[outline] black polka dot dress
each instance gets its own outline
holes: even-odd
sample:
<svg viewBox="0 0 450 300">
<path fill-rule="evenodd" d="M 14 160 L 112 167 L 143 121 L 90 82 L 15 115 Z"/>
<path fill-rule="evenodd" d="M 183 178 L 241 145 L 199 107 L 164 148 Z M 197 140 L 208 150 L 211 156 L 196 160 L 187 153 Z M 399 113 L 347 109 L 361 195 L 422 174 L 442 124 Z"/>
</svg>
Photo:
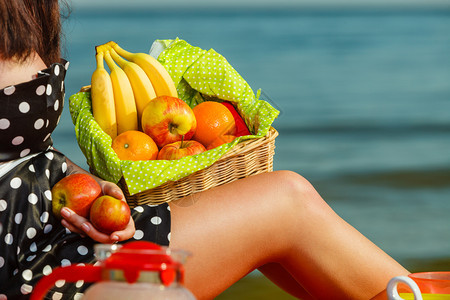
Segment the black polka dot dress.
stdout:
<svg viewBox="0 0 450 300">
<path fill-rule="evenodd" d="M 93 247 L 96 242 L 87 237 L 83 237 L 66 229 L 52 213 L 52 204 L 51 187 L 66 175 L 67 167 L 65 156 L 52 148 L 51 133 L 58 123 L 62 110 L 64 94 L 63 82 L 67 65 L 64 61 L 40 72 L 40 77 L 29 82 L 0 90 L 0 102 L 5 104 L 0 106 L 0 162 L 0 203 L 0 299 L 28 299 L 37 281 L 43 276 L 51 273 L 54 268 L 74 264 L 88 264 L 95 263 Z M 168 246 L 170 238 L 170 213 L 168 204 L 154 206 L 146 205 L 136 207 L 131 211 L 136 227 L 136 232 L 132 240 L 146 240 Z M 55 286 L 47 295 L 47 299 L 81 299 L 83 292 L 90 284 L 81 281 L 74 283 L 58 281 Z"/>
</svg>

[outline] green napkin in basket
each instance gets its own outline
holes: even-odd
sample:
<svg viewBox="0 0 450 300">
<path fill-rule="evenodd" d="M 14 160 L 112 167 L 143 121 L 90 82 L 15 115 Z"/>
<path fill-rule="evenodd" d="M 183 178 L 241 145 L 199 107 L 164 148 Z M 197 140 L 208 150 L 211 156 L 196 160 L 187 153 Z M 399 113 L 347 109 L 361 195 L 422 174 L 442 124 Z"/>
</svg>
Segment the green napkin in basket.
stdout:
<svg viewBox="0 0 450 300">
<path fill-rule="evenodd" d="M 122 176 L 125 180 L 129 191 L 132 195 L 158 186 L 168 181 L 175 181 L 211 165 L 221 157 L 233 146 L 244 139 L 257 138 L 265 136 L 279 112 L 266 101 L 259 100 L 245 80 L 239 75 L 223 56 L 211 49 L 207 51 L 190 45 L 184 40 L 177 39 L 173 40 L 157 40 L 154 44 L 162 50 L 157 59 L 165 66 L 175 83 L 180 98 L 192 107 L 206 100 L 221 101 L 225 100 L 234 103 L 253 135 L 239 137 L 232 142 L 200 154 L 170 161 L 161 160 L 147 161 L 121 161 L 111 147 L 111 138 L 103 132 L 93 118 L 89 92 L 82 92 L 72 95 L 69 99 L 69 107 L 78 143 L 87 160 L 89 167 L 98 175 L 104 179 L 117 183 Z"/>
</svg>

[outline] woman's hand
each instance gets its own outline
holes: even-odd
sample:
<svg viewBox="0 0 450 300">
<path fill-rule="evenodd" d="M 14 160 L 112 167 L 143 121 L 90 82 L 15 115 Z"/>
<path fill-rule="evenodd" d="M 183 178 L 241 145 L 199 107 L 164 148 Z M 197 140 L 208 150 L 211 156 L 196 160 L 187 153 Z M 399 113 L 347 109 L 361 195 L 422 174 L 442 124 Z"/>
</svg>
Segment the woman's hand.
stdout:
<svg viewBox="0 0 450 300">
<path fill-rule="evenodd" d="M 124 230 L 114 232 L 109 235 L 103 233 L 97 230 L 89 221 L 89 220 L 77 214 L 72 210 L 66 207 L 65 207 L 60 211 L 63 218 L 61 223 L 72 232 L 78 233 L 83 236 L 87 236 L 100 243 L 112 243 L 130 239 L 135 234 L 135 228 L 133 219 L 131 217 L 128 224 Z M 121 200 L 126 201 L 122 191 L 115 183 L 102 180 L 98 180 L 99 183 L 102 189 L 103 195 L 108 195 Z"/>
<path fill-rule="evenodd" d="M 100 186 L 104 195 L 108 195 L 117 199 L 119 199 L 125 201 L 125 197 L 122 190 L 115 184 L 111 182 L 99 179 L 96 177 L 93 178 L 96 179 Z"/>
<path fill-rule="evenodd" d="M 105 243 L 105 244 L 118 242 L 130 239 L 135 234 L 135 228 L 133 218 L 130 218 L 129 222 L 124 230 L 114 232 L 109 235 L 103 233 L 99 231 L 84 217 L 80 216 L 70 209 L 65 207 L 61 210 L 61 214 L 63 218 L 61 222 L 63 226 L 70 230 L 72 232 L 78 233 L 83 236 L 88 236 L 94 240 L 100 243 Z"/>
<path fill-rule="evenodd" d="M 134 236 L 135 230 L 134 220 L 131 217 L 128 224 L 124 230 L 114 232 L 109 235 L 103 233 L 94 228 L 94 226 L 90 223 L 88 219 L 78 215 L 72 210 L 66 207 L 65 207 L 60 211 L 63 218 L 61 222 L 63 226 L 67 228 L 72 232 L 78 233 L 83 236 L 87 236 L 100 243 L 112 243 L 127 240 Z M 67 165 L 67 175 L 75 173 L 83 173 L 88 174 L 94 178 L 98 182 L 102 189 L 102 193 L 124 201 L 126 200 L 122 191 L 117 185 L 111 182 L 103 180 L 100 178 L 86 171 L 75 164 L 66 157 Z"/>
</svg>

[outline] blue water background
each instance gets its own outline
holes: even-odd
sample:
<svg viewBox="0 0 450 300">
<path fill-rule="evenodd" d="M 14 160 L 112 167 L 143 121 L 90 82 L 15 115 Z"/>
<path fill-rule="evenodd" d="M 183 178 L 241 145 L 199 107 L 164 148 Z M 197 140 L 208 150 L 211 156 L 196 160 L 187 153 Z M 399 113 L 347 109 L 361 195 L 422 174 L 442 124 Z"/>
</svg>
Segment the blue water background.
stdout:
<svg viewBox="0 0 450 300">
<path fill-rule="evenodd" d="M 194 11 L 148 10 L 92 11 L 75 9 L 65 23 L 65 55 L 71 63 L 66 83 L 67 96 L 64 116 L 54 135 L 55 145 L 77 163 L 87 168 L 84 157 L 78 147 L 68 109 L 67 98 L 82 86 L 90 84 L 90 77 L 95 67 L 94 46 L 113 40 L 132 51 L 147 52 L 155 39 L 170 39 L 178 37 L 204 49 L 212 48 L 224 55 L 255 91 L 261 87 L 264 97 L 282 112 L 273 125 L 281 133 L 276 140 L 274 168 L 294 170 L 309 179 L 328 203 L 345 219 L 396 259 L 406 264 L 410 259 L 426 260 L 450 257 L 450 10 L 316 10 L 246 10 L 236 11 L 198 10 Z"/>
</svg>

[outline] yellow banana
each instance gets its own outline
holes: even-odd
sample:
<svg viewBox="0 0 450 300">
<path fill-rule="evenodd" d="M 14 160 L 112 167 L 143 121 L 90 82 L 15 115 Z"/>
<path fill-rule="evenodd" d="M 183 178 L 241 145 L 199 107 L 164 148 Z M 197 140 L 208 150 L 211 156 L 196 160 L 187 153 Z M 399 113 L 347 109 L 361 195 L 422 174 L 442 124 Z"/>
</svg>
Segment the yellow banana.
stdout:
<svg viewBox="0 0 450 300">
<path fill-rule="evenodd" d="M 132 88 L 130 83 L 125 73 L 113 60 L 108 50 L 104 54 L 105 56 L 105 60 L 110 70 L 110 75 L 113 87 L 117 124 L 117 134 L 130 130 L 137 130 L 138 126 L 137 111 Z"/>
<path fill-rule="evenodd" d="M 113 42 L 106 43 L 111 46 L 118 54 L 126 59 L 135 63 L 142 68 L 149 78 L 152 84 L 157 96 L 167 95 L 168 96 L 178 97 L 177 91 L 174 83 L 168 72 L 160 62 L 148 54 L 144 53 L 132 53 L 125 50 L 120 47 L 117 43 Z"/>
<path fill-rule="evenodd" d="M 108 49 L 105 49 L 108 47 L 108 43 L 105 44 L 96 46 L 95 45 L 96 54 L 101 53 L 99 52 L 104 52 Z"/>
<path fill-rule="evenodd" d="M 150 101 L 156 97 L 156 94 L 150 80 L 140 66 L 134 63 L 126 60 L 121 57 L 111 48 L 110 53 L 115 62 L 123 69 L 127 76 L 129 80 L 133 90 L 138 116 L 138 123 L 141 119 L 142 113 L 145 107 Z"/>
<path fill-rule="evenodd" d="M 113 140 L 117 135 L 117 127 L 115 107 L 113 89 L 110 75 L 104 67 L 103 58 L 104 57 L 103 53 L 98 53 L 96 56 L 96 60 L 97 66 L 91 77 L 91 94 L 93 115 L 95 119 L 104 132 L 108 134 Z"/>
</svg>

